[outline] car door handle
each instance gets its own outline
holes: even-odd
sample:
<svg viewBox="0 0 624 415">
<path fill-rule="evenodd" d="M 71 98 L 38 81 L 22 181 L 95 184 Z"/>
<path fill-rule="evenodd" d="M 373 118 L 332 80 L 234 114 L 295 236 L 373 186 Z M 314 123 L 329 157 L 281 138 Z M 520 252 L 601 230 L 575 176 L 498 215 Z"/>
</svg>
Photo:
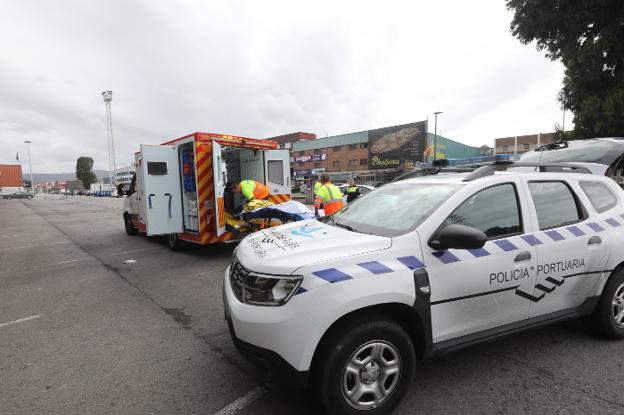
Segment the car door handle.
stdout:
<svg viewBox="0 0 624 415">
<path fill-rule="evenodd" d="M 151 198 L 156 196 L 154 195 L 156 194 L 149 194 L 148 199 L 149 210 L 150 209 L 152 209 L 152 202 Z"/>
<path fill-rule="evenodd" d="M 522 252 L 515 257 L 515 262 L 519 262 L 529 260 L 532 258 L 531 253 L 527 251 L 523 251 L 525 252 Z"/>
<path fill-rule="evenodd" d="M 599 244 L 602 242 L 601 238 L 598 236 L 593 236 L 589 239 L 588 244 L 588 245 Z"/>
</svg>

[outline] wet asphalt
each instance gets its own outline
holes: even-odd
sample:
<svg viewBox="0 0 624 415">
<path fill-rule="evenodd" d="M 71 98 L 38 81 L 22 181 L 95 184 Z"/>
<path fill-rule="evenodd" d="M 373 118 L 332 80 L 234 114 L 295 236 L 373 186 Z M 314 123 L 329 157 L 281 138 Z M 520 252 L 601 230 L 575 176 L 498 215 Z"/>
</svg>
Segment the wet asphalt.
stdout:
<svg viewBox="0 0 624 415">
<path fill-rule="evenodd" d="M 215 414 L 227 407 L 226 413 L 249 414 L 323 414 L 315 399 L 303 391 L 288 391 L 239 355 L 232 344 L 223 316 L 222 294 L 223 274 L 231 257 L 233 245 L 192 247 L 182 252 L 171 252 L 162 239 L 125 235 L 121 214 L 121 200 L 85 197 L 62 198 L 40 197 L 30 200 L 0 200 L 0 414 Z M 452 413 L 501 414 L 532 413 L 575 414 L 587 413 L 624 414 L 624 342 L 607 341 L 593 336 L 577 320 L 519 334 L 418 364 L 415 379 L 404 402 L 396 409 L 397 414 L 447 414 Z"/>
</svg>

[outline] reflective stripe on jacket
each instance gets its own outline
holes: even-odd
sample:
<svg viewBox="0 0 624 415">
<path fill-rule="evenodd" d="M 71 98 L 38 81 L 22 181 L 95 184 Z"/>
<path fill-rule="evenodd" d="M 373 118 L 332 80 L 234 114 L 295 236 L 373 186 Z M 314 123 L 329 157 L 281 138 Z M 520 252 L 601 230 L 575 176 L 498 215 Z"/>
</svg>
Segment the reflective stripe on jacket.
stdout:
<svg viewBox="0 0 624 415">
<path fill-rule="evenodd" d="M 315 209 L 319 209 L 321 202 L 324 206 L 325 215 L 328 216 L 333 214 L 343 208 L 344 204 L 342 198 L 342 192 L 334 185 L 330 181 L 321 186 L 316 195 L 315 202 Z"/>
<path fill-rule="evenodd" d="M 241 190 L 242 195 L 248 200 L 252 200 L 256 199 L 258 200 L 262 200 L 269 196 L 269 191 L 268 187 L 261 183 L 253 180 L 244 180 L 240 182 Z"/>
</svg>

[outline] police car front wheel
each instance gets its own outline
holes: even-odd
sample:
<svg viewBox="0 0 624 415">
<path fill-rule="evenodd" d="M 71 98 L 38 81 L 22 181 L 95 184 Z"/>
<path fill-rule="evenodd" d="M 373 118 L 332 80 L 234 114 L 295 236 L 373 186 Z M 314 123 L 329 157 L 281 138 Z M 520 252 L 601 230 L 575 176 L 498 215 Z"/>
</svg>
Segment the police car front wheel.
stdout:
<svg viewBox="0 0 624 415">
<path fill-rule="evenodd" d="M 387 413 L 398 403 L 406 392 L 413 376 L 415 360 L 414 350 L 410 337 L 397 323 L 381 315 L 375 315 L 352 320 L 331 333 L 325 344 L 325 357 L 318 360 L 323 367 L 318 369 L 315 386 L 326 409 L 333 414 L 359 414 L 364 413 L 374 415 Z"/>
</svg>

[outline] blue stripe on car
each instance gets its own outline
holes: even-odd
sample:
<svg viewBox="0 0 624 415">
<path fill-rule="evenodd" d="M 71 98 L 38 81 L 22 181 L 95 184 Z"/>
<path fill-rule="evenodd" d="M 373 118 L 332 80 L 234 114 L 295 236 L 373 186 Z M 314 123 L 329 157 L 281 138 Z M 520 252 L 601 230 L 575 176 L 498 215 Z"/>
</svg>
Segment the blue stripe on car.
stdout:
<svg viewBox="0 0 624 415">
<path fill-rule="evenodd" d="M 621 224 L 614 219 L 610 218 L 611 219 L 607 219 L 604 221 L 613 227 L 617 227 L 621 225 Z"/>
<path fill-rule="evenodd" d="M 603 229 L 598 223 L 593 223 L 593 222 L 591 223 L 587 223 L 587 226 L 591 228 L 593 231 L 598 232 L 604 231 L 604 227 Z"/>
<path fill-rule="evenodd" d="M 413 270 L 425 267 L 424 266 L 423 262 L 414 256 L 408 256 L 404 257 L 399 257 L 396 259 L 408 268 L 412 270 Z"/>
<path fill-rule="evenodd" d="M 324 270 L 313 272 L 314 275 L 327 281 L 331 283 L 335 283 L 338 282 L 352 279 L 352 277 L 334 268 L 330 268 Z"/>
<path fill-rule="evenodd" d="M 553 241 L 560 241 L 565 239 L 560 233 L 555 230 L 549 230 L 551 231 L 546 231 L 545 234 L 549 236 Z"/>
<path fill-rule="evenodd" d="M 538 238 L 533 235 L 529 235 L 531 234 L 527 235 L 523 235 L 520 237 L 528 243 L 528 244 L 532 246 L 541 245 L 542 243 Z"/>
<path fill-rule="evenodd" d="M 447 251 L 438 251 L 431 253 L 438 259 L 445 264 L 447 264 L 460 261 L 456 256 L 451 253 Z"/>
<path fill-rule="evenodd" d="M 478 258 L 480 257 L 489 256 L 490 254 L 488 251 L 482 248 L 478 248 L 480 249 L 469 249 L 469 252 L 474 256 Z"/>
<path fill-rule="evenodd" d="M 499 241 L 494 241 L 495 244 L 505 251 L 511 251 L 519 249 L 511 242 L 507 240 L 497 240 Z"/>
<path fill-rule="evenodd" d="M 566 229 L 575 236 L 579 237 L 585 235 L 585 231 L 584 233 L 579 227 L 575 226 L 570 226 L 566 228 Z"/>
<path fill-rule="evenodd" d="M 302 294 L 303 293 L 307 292 L 307 290 L 305 288 L 301 287 L 299 287 L 295 293 L 294 295 Z"/>
<path fill-rule="evenodd" d="M 359 266 L 369 271 L 374 274 L 382 274 L 392 272 L 393 270 L 386 266 L 376 261 L 369 261 L 371 262 L 367 262 L 356 264 Z"/>
</svg>

